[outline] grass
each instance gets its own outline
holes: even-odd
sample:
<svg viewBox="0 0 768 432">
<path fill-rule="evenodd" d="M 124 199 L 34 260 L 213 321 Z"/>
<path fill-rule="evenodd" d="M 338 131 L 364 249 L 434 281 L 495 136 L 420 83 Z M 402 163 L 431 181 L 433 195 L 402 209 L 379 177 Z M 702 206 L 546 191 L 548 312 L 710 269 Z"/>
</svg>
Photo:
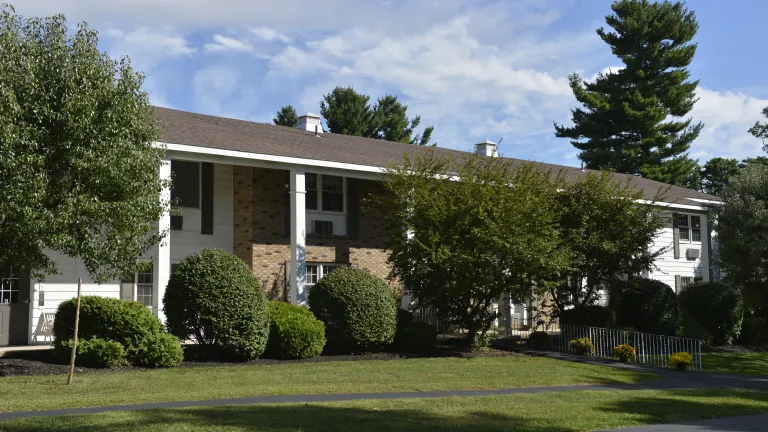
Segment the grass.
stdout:
<svg viewBox="0 0 768 432">
<path fill-rule="evenodd" d="M 0 377 L 0 411 L 17 411 L 99 406 L 181 400 L 195 400 L 270 395 L 469 389 L 484 389 L 564 385 L 634 383 L 658 378 L 654 375 L 535 357 L 478 357 L 474 358 L 439 358 L 381 361 L 357 361 L 234 366 L 228 367 L 194 368 L 96 373 L 76 375 L 72 386 L 65 386 L 66 376 Z"/>
<path fill-rule="evenodd" d="M 564 432 L 623 427 L 762 413 L 768 412 L 768 393 L 718 390 L 636 390 L 632 391 L 568 391 L 559 393 L 460 398 L 377 400 L 333 403 L 268 405 L 256 405 L 118 412 L 50 418 L 34 418 L 0 423 L 0 431 L 160 431 L 239 431 L 284 432 L 293 431 L 312 432 L 345 430 L 386 431 L 482 431 Z"/>
<path fill-rule="evenodd" d="M 754 375 L 768 375 L 768 352 L 737 353 L 711 352 L 702 354 L 704 371 L 708 372 L 725 373 L 732 373 Z"/>
</svg>

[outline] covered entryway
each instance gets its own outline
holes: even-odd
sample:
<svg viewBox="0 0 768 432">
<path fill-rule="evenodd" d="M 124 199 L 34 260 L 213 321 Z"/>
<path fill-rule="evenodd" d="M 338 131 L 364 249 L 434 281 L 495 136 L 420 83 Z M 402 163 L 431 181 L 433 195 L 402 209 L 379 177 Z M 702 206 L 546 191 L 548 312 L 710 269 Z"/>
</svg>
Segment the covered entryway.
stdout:
<svg viewBox="0 0 768 432">
<path fill-rule="evenodd" d="M 12 267 L 6 269 L 0 273 L 0 346 L 15 345 L 22 345 L 28 343 L 30 303 L 30 293 L 29 278 L 20 277 L 18 269 Z"/>
</svg>

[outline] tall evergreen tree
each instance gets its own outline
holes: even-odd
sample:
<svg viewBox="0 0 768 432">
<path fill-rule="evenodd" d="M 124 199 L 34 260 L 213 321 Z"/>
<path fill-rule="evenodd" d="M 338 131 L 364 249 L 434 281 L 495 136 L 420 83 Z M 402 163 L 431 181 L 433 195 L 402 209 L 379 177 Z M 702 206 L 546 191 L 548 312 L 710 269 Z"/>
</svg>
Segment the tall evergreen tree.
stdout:
<svg viewBox="0 0 768 432">
<path fill-rule="evenodd" d="M 680 119 L 688 114 L 696 101 L 695 91 L 699 81 L 689 81 L 690 73 L 687 69 L 696 51 L 696 44 L 691 42 L 699 27 L 694 12 L 687 9 L 683 3 L 666 1 L 658 3 L 645 0 L 619 0 L 612 3 L 613 14 L 606 16 L 606 23 L 615 31 L 597 30 L 598 35 L 611 47 L 612 51 L 624 64 L 624 68 L 614 72 L 598 74 L 594 82 L 585 82 L 577 73 L 570 76 L 570 84 L 576 98 L 583 106 L 572 110 L 572 128 L 555 124 L 556 137 L 570 138 L 573 145 L 581 151 L 579 157 L 590 169 L 604 169 L 639 175 L 652 179 L 678 185 L 690 185 L 690 178 L 698 163 L 687 155 L 691 142 L 700 134 L 702 123 L 692 124 L 692 119 Z"/>
<path fill-rule="evenodd" d="M 290 104 L 282 107 L 277 113 L 275 118 L 273 118 L 273 123 L 276 125 L 292 127 L 296 127 L 298 124 L 298 119 L 296 111 L 294 107 Z"/>
<path fill-rule="evenodd" d="M 412 144 L 425 145 L 429 143 L 434 127 L 430 126 L 424 129 L 423 133 L 414 135 L 415 130 L 421 122 L 421 116 L 417 116 L 411 119 L 407 116 L 407 105 L 403 105 L 395 95 L 389 95 L 379 98 L 376 105 L 371 106 L 369 96 L 357 92 L 351 87 L 337 87 L 330 93 L 325 95 L 320 103 L 321 113 L 325 119 L 330 132 L 335 133 L 367 137 Z"/>
<path fill-rule="evenodd" d="M 320 112 L 325 119 L 330 132 L 339 134 L 368 137 L 374 137 L 378 129 L 374 121 L 374 111 L 369 102 L 371 97 L 357 92 L 351 87 L 336 87 L 328 94 L 324 95 L 320 103 Z"/>
<path fill-rule="evenodd" d="M 739 163 L 737 159 L 716 157 L 707 161 L 702 170 L 702 187 L 703 191 L 709 194 L 720 196 L 731 177 L 735 176 L 739 171 Z"/>
</svg>

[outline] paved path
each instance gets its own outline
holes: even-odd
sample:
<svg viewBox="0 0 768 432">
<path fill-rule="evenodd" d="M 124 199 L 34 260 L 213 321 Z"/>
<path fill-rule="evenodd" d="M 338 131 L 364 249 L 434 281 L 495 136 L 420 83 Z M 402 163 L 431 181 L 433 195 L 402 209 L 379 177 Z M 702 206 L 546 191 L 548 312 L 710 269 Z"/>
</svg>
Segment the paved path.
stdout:
<svg viewBox="0 0 768 432">
<path fill-rule="evenodd" d="M 756 415 L 713 419 L 700 421 L 669 424 L 663 424 L 629 428 L 615 429 L 607 432 L 714 432 L 763 432 L 768 430 L 768 415 Z"/>
<path fill-rule="evenodd" d="M 525 354 L 555 358 L 563 360 L 653 373 L 662 376 L 661 380 L 633 384 L 613 385 L 588 385 L 511 388 L 491 390 L 459 390 L 416 392 L 355 393 L 347 394 L 319 394 L 272 396 L 261 396 L 208 400 L 178 401 L 84 408 L 70 408 L 41 411 L 29 411 L 0 413 L 0 421 L 4 421 L 30 417 L 71 415 L 72 414 L 93 414 L 102 412 L 193 407 L 194 406 L 209 407 L 233 405 L 327 402 L 381 399 L 460 397 L 542 393 L 584 390 L 600 391 L 617 390 L 665 389 L 688 388 L 727 388 L 768 391 L 768 379 L 744 376 L 720 375 L 701 373 L 686 373 L 649 367 L 631 363 L 619 363 L 598 358 L 580 357 L 567 354 L 531 351 Z M 720 429 L 721 430 L 743 431 L 741 429 Z M 662 429 L 677 432 L 679 429 Z M 758 430 L 765 431 L 768 427 L 764 427 Z M 742 429 L 749 432 L 753 429 Z"/>
</svg>

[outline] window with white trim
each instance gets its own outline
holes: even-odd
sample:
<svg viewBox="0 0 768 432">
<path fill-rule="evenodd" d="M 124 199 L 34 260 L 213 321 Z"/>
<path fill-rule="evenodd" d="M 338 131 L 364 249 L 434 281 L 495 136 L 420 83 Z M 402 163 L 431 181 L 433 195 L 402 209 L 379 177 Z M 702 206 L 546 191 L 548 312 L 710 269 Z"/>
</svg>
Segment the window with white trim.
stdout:
<svg viewBox="0 0 768 432">
<path fill-rule="evenodd" d="M 701 242 L 701 216 L 682 214 L 677 214 L 677 223 L 679 231 L 679 237 L 681 241 L 692 242 Z"/>
<path fill-rule="evenodd" d="M 136 274 L 136 300 L 140 303 L 151 308 L 153 305 L 153 267 L 149 265 L 149 268 Z"/>
<path fill-rule="evenodd" d="M 306 210 L 313 211 L 335 213 L 343 213 L 345 210 L 345 195 L 344 178 L 339 176 L 325 175 L 311 173 L 307 173 L 305 179 L 305 186 L 306 190 L 305 203 Z"/>
<path fill-rule="evenodd" d="M 680 288 L 683 289 L 692 283 L 693 283 L 694 279 L 693 277 L 681 277 L 680 280 Z"/>
<path fill-rule="evenodd" d="M 328 274 L 337 269 L 347 266 L 347 264 L 342 264 L 334 263 L 336 264 L 326 263 L 327 264 L 319 263 L 307 263 L 306 268 L 306 282 L 305 284 L 306 288 L 310 288 L 321 279 Z"/>
</svg>

